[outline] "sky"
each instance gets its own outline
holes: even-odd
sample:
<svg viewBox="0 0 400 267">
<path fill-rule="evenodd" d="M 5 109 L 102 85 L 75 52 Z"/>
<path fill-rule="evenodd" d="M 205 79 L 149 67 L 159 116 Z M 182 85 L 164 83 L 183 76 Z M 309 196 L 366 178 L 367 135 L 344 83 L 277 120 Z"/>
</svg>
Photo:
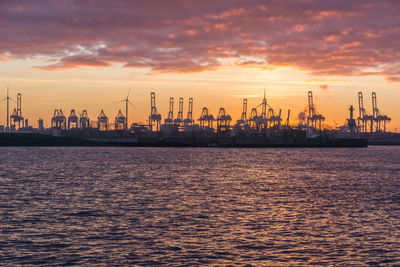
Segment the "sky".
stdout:
<svg viewBox="0 0 400 267">
<path fill-rule="evenodd" d="M 40 116 L 48 127 L 54 109 L 62 109 L 67 116 L 72 108 L 79 112 L 87 108 L 90 119 L 95 120 L 102 109 L 112 121 L 120 108 L 124 113 L 124 99 L 130 90 L 129 98 L 135 107 L 129 107 L 129 121 L 145 123 L 150 112 L 150 93 L 155 91 L 158 112 L 165 118 L 168 112 L 169 96 L 175 99 L 175 115 L 179 97 L 184 97 L 184 114 L 186 114 L 189 96 L 194 98 L 194 117 L 198 118 L 204 106 L 216 116 L 221 106 L 236 120 L 241 116 L 243 97 L 248 99 L 248 112 L 261 103 L 265 87 L 268 104 L 278 112 L 281 108 L 284 121 L 289 108 L 291 112 L 291 123 L 295 123 L 298 114 L 307 108 L 307 91 L 312 90 L 317 111 L 326 117 L 325 126 L 330 127 L 343 125 L 348 117 L 350 104 L 358 109 L 357 92 L 364 93 L 364 105 L 371 114 L 371 93 L 376 91 L 379 110 L 393 119 L 388 128 L 392 131 L 400 130 L 399 106 L 400 98 L 400 1 L 301 0 L 297 1 L 238 1 L 234 0 L 170 1 L 47 0 L 25 1 L 1 0 L 0 7 L 0 98 L 4 98 L 9 86 L 10 97 L 15 100 L 17 92 L 22 94 L 22 115 L 29 119 L 30 124 L 36 125 Z M 0 124 L 6 124 L 6 105 L 4 100 L 0 105 Z"/>
</svg>

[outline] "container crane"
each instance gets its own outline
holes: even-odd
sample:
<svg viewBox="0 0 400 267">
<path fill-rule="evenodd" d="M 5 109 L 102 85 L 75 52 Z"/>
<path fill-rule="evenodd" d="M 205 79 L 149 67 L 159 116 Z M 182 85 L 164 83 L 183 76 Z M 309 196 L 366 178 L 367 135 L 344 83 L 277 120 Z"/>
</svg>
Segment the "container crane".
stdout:
<svg viewBox="0 0 400 267">
<path fill-rule="evenodd" d="M 199 119 L 200 125 L 203 129 L 207 127 L 210 128 L 214 127 L 213 126 L 214 116 L 210 114 L 207 107 L 203 107 L 201 115 Z"/>
<path fill-rule="evenodd" d="M 101 110 L 101 112 L 97 119 L 98 119 L 97 124 L 97 126 L 98 130 L 103 131 L 107 131 L 109 127 L 108 126 L 108 118 L 105 114 L 103 110 Z"/>
<path fill-rule="evenodd" d="M 150 131 L 154 131 L 153 130 L 154 123 L 156 127 L 156 131 L 160 130 L 161 119 L 161 115 L 157 113 L 156 102 L 155 93 L 153 92 L 151 92 L 151 113 L 149 117 L 149 127 Z"/>
<path fill-rule="evenodd" d="M 193 123 L 193 98 L 189 98 L 189 102 L 188 111 L 186 119 L 184 119 L 184 124 L 187 125 L 192 125 Z"/>
<path fill-rule="evenodd" d="M 87 110 L 83 110 L 81 114 L 80 113 L 79 125 L 80 123 L 80 128 L 83 129 L 88 128 L 89 126 L 90 121 L 87 113 Z"/>
<path fill-rule="evenodd" d="M 373 113 L 373 117 L 375 124 L 375 131 L 378 132 L 382 132 L 380 131 L 386 132 L 386 123 L 391 121 L 391 118 L 384 114 L 379 110 L 377 106 L 377 101 L 376 94 L 374 91 L 372 94 L 372 101 Z"/>
<path fill-rule="evenodd" d="M 165 124 L 173 124 L 174 121 L 173 116 L 174 118 L 173 114 L 174 102 L 174 98 L 172 97 L 170 97 L 169 104 L 169 109 L 168 116 L 164 121 Z"/>
<path fill-rule="evenodd" d="M 120 109 L 116 117 L 115 118 L 114 129 L 117 130 L 122 130 L 127 129 L 126 126 L 126 118 L 122 113 Z"/>
<path fill-rule="evenodd" d="M 217 120 L 217 128 L 218 132 L 223 132 L 229 130 L 230 124 L 230 123 L 232 119 L 230 115 L 226 114 L 225 110 L 222 106 L 219 111 L 218 116 L 216 120 Z"/>
<path fill-rule="evenodd" d="M 24 127 L 24 119 L 22 116 L 22 97 L 20 93 L 18 93 L 17 96 L 17 108 L 15 108 L 11 116 L 10 115 L 11 125 L 11 129 L 15 130 L 17 129 L 21 129 L 19 128 Z"/>
<path fill-rule="evenodd" d="M 183 108 L 184 100 L 182 97 L 180 98 L 179 99 L 178 114 L 176 119 L 174 120 L 174 124 L 180 125 L 181 123 L 182 125 L 183 119 Z"/>
<path fill-rule="evenodd" d="M 79 120 L 77 115 L 76 114 L 74 109 L 73 108 L 70 112 L 70 115 L 68 117 L 68 129 L 77 128 L 79 127 Z"/>
<path fill-rule="evenodd" d="M 309 129 L 312 128 L 316 130 L 322 130 L 322 121 L 326 120 L 325 119 L 325 117 L 318 113 L 315 109 L 314 103 L 313 100 L 313 96 L 312 91 L 309 91 L 308 94 L 308 109 L 309 113 L 307 119 L 307 124 Z"/>
<path fill-rule="evenodd" d="M 53 116 L 51 120 L 51 124 L 53 128 L 58 128 L 62 130 L 65 130 L 66 128 L 66 118 L 63 113 L 61 108 L 60 110 L 56 109 L 55 109 L 54 112 Z"/>
<path fill-rule="evenodd" d="M 358 92 L 358 97 L 359 113 L 359 117 L 357 118 L 358 126 L 358 130 L 365 133 L 369 131 L 368 130 L 369 128 L 370 132 L 373 132 L 374 118 L 374 116 L 369 114 L 365 109 L 363 103 L 363 96 L 362 92 Z"/>
</svg>

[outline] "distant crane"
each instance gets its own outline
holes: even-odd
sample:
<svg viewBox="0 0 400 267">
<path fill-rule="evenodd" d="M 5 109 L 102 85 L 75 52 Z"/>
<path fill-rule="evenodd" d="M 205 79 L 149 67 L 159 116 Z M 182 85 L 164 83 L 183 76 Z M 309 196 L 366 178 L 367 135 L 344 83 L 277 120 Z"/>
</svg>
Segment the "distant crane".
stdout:
<svg viewBox="0 0 400 267">
<path fill-rule="evenodd" d="M 358 124 L 358 130 L 365 133 L 368 132 L 368 127 L 370 130 L 370 132 L 373 132 L 374 118 L 374 116 L 369 114 L 365 109 L 363 103 L 363 96 L 362 92 L 358 92 L 358 97 L 359 113 L 359 117 L 357 118 Z"/>
<path fill-rule="evenodd" d="M 51 126 L 54 128 L 58 128 L 62 130 L 65 130 L 66 128 L 66 118 L 63 113 L 61 108 L 60 110 L 56 109 L 55 109 L 54 112 L 54 114 L 51 120 Z"/>
<path fill-rule="evenodd" d="M 242 110 L 241 119 L 243 122 L 244 124 L 247 120 L 247 99 L 243 99 L 243 106 Z"/>
<path fill-rule="evenodd" d="M 80 113 L 79 125 L 80 123 L 80 128 L 83 129 L 88 128 L 90 123 L 90 121 L 88 115 L 87 110 L 83 110 L 81 114 Z"/>
<path fill-rule="evenodd" d="M 288 113 L 286 122 L 286 126 L 289 127 L 290 123 L 289 124 L 290 120 L 290 109 L 288 109 Z"/>
<path fill-rule="evenodd" d="M 249 121 L 250 123 L 250 127 L 252 127 L 254 129 L 259 130 L 259 125 L 260 123 L 257 109 L 256 108 L 252 108 L 250 115 Z"/>
<path fill-rule="evenodd" d="M 11 121 L 11 125 L 12 129 L 16 130 L 17 128 L 20 129 L 22 125 L 23 128 L 24 126 L 24 119 L 22 116 L 22 97 L 20 93 L 18 93 L 17 96 L 17 108 L 15 109 L 10 117 Z"/>
<path fill-rule="evenodd" d="M 222 106 L 219 111 L 218 116 L 216 120 L 217 120 L 217 131 L 219 132 L 223 132 L 229 130 L 230 125 L 230 121 L 232 120 L 230 115 L 226 114 L 225 110 Z"/>
<path fill-rule="evenodd" d="M 313 96 L 312 91 L 309 91 L 308 94 L 308 109 L 309 113 L 307 119 L 307 124 L 309 128 L 313 128 L 316 130 L 322 130 L 322 121 L 326 120 L 325 119 L 325 117 L 317 113 L 313 101 Z"/>
<path fill-rule="evenodd" d="M 72 109 L 68 118 L 68 129 L 74 128 L 78 128 L 79 127 L 79 123 L 78 116 L 76 114 L 74 109 Z"/>
<path fill-rule="evenodd" d="M 237 124 L 242 125 L 242 126 L 246 124 L 247 122 L 247 99 L 243 99 L 242 111 L 241 116 L 239 120 L 237 120 Z"/>
<path fill-rule="evenodd" d="M 174 102 L 174 98 L 172 97 L 170 97 L 169 104 L 169 108 L 168 117 L 164 120 L 165 124 L 172 124 L 173 122 L 173 114 Z"/>
<path fill-rule="evenodd" d="M 183 121 L 183 109 L 184 99 L 182 97 L 178 99 L 180 100 L 179 101 L 178 114 L 176 119 L 174 119 L 174 124 L 178 124 L 179 126 Z"/>
<path fill-rule="evenodd" d="M 201 115 L 199 119 L 200 123 L 200 125 L 202 128 L 209 127 L 207 128 L 212 128 L 214 119 L 214 116 L 210 114 L 207 107 L 203 107 Z"/>
<path fill-rule="evenodd" d="M 115 118 L 115 122 L 114 129 L 117 130 L 122 130 L 127 129 L 126 124 L 126 118 L 122 113 L 120 109 L 116 117 Z"/>
<path fill-rule="evenodd" d="M 279 127 L 281 123 L 281 109 L 280 109 L 278 114 L 276 114 L 272 108 L 268 105 L 269 107 L 267 115 L 267 119 L 266 120 L 268 123 L 268 128 L 275 127 Z"/>
<path fill-rule="evenodd" d="M 376 94 L 374 91 L 372 94 L 372 102 L 373 112 L 373 116 L 375 123 L 376 127 L 375 131 L 380 132 L 382 129 L 383 127 L 383 132 L 386 132 L 386 123 L 391 121 L 391 118 L 387 116 L 381 112 L 380 111 L 377 106 L 377 101 Z M 382 124 L 383 122 L 383 126 Z"/>
<path fill-rule="evenodd" d="M 243 127 L 247 125 L 248 124 L 247 117 L 247 99 L 243 99 L 242 112 L 241 116 L 239 120 L 238 119 L 236 124 L 240 127 Z"/>
<path fill-rule="evenodd" d="M 189 98 L 189 102 L 188 111 L 186 119 L 184 119 L 184 123 L 185 125 L 189 125 L 193 124 L 193 98 Z"/>
<path fill-rule="evenodd" d="M 108 118 L 105 114 L 103 110 L 101 110 L 101 112 L 97 119 L 98 119 L 97 124 L 97 126 L 98 130 L 103 131 L 107 131 L 108 129 Z"/>
<path fill-rule="evenodd" d="M 157 111 L 156 104 L 155 93 L 153 92 L 151 92 L 151 113 L 149 117 L 149 127 L 150 131 L 153 131 L 153 125 L 155 122 L 156 126 L 156 131 L 159 131 L 160 129 L 161 116 Z"/>
</svg>

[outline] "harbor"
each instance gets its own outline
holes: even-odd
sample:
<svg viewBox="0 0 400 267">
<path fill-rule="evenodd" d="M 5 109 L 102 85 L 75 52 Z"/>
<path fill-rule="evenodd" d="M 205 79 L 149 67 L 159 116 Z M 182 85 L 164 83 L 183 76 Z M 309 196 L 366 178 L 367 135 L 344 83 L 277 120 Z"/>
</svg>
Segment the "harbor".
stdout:
<svg viewBox="0 0 400 267">
<path fill-rule="evenodd" d="M 200 118 L 193 118 L 194 98 L 188 98 L 186 116 L 184 114 L 184 98 L 179 98 L 178 105 L 178 112 L 174 112 L 175 104 L 173 96 L 169 100 L 169 111 L 164 121 L 157 109 L 155 92 L 151 92 L 150 99 L 149 117 L 147 123 L 129 122 L 129 106 L 133 106 L 128 94 L 124 100 L 125 104 L 125 112 L 119 110 L 113 121 L 101 110 L 99 115 L 94 120 L 89 117 L 87 109 L 79 112 L 72 109 L 67 117 L 62 109 L 54 110 L 49 128 L 45 128 L 43 120 L 39 119 L 37 128 L 31 127 L 22 114 L 22 93 L 17 94 L 16 107 L 9 116 L 9 101 L 12 100 L 7 93 L 7 126 L 0 126 L 0 146 L 173 146 L 202 147 L 365 147 L 369 144 L 376 145 L 400 145 L 400 135 L 386 130 L 391 118 L 380 111 L 377 106 L 377 97 L 375 92 L 372 93 L 373 112 L 369 113 L 365 108 L 362 91 L 358 93 L 358 117 L 356 117 L 355 108 L 351 105 L 348 109 L 349 113 L 345 124 L 334 129 L 323 128 L 325 117 L 317 111 L 314 102 L 313 91 L 308 91 L 308 100 L 306 112 L 300 112 L 296 118 L 292 119 L 295 123 L 291 122 L 291 113 L 289 109 L 285 119 L 281 109 L 276 110 L 269 105 L 264 90 L 264 95 L 258 106 L 249 109 L 247 99 L 243 99 L 241 116 L 234 124 L 230 114 L 222 106 L 215 117 L 206 106 L 202 108 Z"/>
<path fill-rule="evenodd" d="M 400 98 L 400 1 L 337 1 L 298 0 L 266 1 L 253 0 L 241 1 L 107 1 L 103 0 L 59 1 L 40 0 L 36 1 L 1 1 L 0 16 L 0 197 L 1 206 L 0 266 L 400 266 L 400 130 L 399 102 Z"/>
</svg>

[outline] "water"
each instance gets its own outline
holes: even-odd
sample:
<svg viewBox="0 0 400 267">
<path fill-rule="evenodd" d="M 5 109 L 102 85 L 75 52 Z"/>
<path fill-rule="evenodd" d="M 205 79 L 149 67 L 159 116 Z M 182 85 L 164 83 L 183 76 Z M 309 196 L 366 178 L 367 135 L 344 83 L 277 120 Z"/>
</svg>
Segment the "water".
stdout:
<svg viewBox="0 0 400 267">
<path fill-rule="evenodd" d="M 37 265 L 197 265 L 218 264 L 285 265 L 400 265 L 400 147 L 372 147 L 357 149 L 275 149 L 175 148 L 0 148 L 0 231 L 0 265 L 32 264 Z"/>
</svg>

